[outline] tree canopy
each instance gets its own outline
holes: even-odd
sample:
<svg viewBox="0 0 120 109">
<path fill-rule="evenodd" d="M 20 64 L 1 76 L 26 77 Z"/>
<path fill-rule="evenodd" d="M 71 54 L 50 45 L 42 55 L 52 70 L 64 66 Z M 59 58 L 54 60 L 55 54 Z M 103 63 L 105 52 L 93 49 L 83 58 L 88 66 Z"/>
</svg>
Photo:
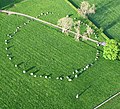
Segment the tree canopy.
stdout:
<svg viewBox="0 0 120 109">
<path fill-rule="evenodd" d="M 116 40 L 111 39 L 110 41 L 110 39 L 106 41 L 106 46 L 104 46 L 103 55 L 104 58 L 107 59 L 112 60 L 116 60 L 118 58 L 118 54 L 120 50 L 119 47 L 119 46 Z"/>
<path fill-rule="evenodd" d="M 78 10 L 79 14 L 83 16 L 85 19 L 86 15 L 87 15 L 96 13 L 95 12 L 95 5 L 93 3 L 92 6 L 86 1 L 82 1 L 84 2 L 81 2 L 80 7 Z"/>
<path fill-rule="evenodd" d="M 71 29 L 74 23 L 72 18 L 71 18 L 67 16 L 66 17 L 59 19 L 57 24 L 62 27 L 62 32 L 67 33 L 67 31 Z"/>
</svg>

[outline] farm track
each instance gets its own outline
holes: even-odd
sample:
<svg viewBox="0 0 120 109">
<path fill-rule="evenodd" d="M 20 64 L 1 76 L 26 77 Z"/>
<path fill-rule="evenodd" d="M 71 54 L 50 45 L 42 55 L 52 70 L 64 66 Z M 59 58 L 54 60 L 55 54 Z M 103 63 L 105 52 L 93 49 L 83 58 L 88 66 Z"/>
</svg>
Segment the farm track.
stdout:
<svg viewBox="0 0 120 109">
<path fill-rule="evenodd" d="M 13 14 L 22 16 L 35 20 L 47 25 L 49 25 L 55 28 L 57 28 L 61 30 L 62 30 L 62 28 L 56 25 L 51 23 L 37 18 L 24 14 L 16 12 L 8 11 L 4 10 L 0 10 L 0 12 L 5 13 L 7 13 L 9 15 Z M 90 38 L 86 37 L 86 41 L 87 40 L 94 42 L 94 43 L 98 43 L 98 41 Z M 68 32 L 73 34 L 76 35 L 76 33 L 74 32 L 69 30 Z M 80 36 L 84 38 L 83 36 L 79 34 Z"/>
</svg>

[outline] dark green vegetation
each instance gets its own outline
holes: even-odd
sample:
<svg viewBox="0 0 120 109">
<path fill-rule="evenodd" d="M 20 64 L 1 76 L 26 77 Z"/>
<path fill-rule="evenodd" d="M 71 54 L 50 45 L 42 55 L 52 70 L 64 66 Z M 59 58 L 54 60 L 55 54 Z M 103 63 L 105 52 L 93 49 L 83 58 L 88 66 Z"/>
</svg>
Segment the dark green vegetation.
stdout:
<svg viewBox="0 0 120 109">
<path fill-rule="evenodd" d="M 8 8 L 13 7 L 15 3 L 18 3 L 24 0 L 0 0 L 0 9 L 4 9 Z"/>
<path fill-rule="evenodd" d="M 89 18 L 92 22 L 100 28 L 101 27 L 103 28 L 104 32 L 108 37 L 113 38 L 120 40 L 120 28 L 119 30 L 120 24 L 120 11 L 119 13 L 120 7 L 120 0 L 88 0 L 91 4 L 95 4 L 97 8 L 96 10 L 96 14 L 90 15 Z M 80 1 L 84 1 L 82 0 L 68 0 L 70 1 L 77 7 L 79 7 L 80 3 Z"/>
<path fill-rule="evenodd" d="M 0 54 L 0 109 L 35 109 L 33 108 L 41 109 L 91 109 L 104 100 L 115 93 L 120 90 L 120 86 L 119 79 L 120 81 L 119 71 L 120 73 L 119 65 L 120 65 L 118 61 L 108 61 L 103 59 L 101 54 L 100 60 L 92 67 L 88 70 L 83 73 L 80 77 L 76 79 L 71 82 L 64 80 L 62 81 L 53 79 L 49 80 L 42 78 L 35 78 L 30 76 L 28 71 L 28 73 L 24 75 L 21 71 L 14 67 L 12 63 L 18 63 L 24 61 L 28 63 L 22 68 L 28 68 L 32 66 L 37 66 L 35 67 L 41 70 L 37 74 L 43 73 L 54 74 L 54 76 L 58 76 L 62 74 L 71 74 L 74 69 L 82 67 L 87 64 L 93 61 L 95 57 L 96 50 L 96 46 L 92 43 L 86 42 L 75 42 L 73 38 L 65 35 L 61 33 L 57 30 L 53 28 L 39 23 L 40 22 L 33 21 L 29 24 L 21 29 L 14 37 L 10 42 L 8 46 L 14 46 L 10 50 L 13 54 L 14 57 L 11 63 L 9 59 L 8 59 L 5 48 L 7 47 L 4 43 L 5 39 L 9 38 L 5 35 L 15 31 L 16 27 L 22 24 L 28 20 L 22 17 L 13 15 L 9 16 L 0 13 L 0 26 L 1 30 L 0 35 L 0 51 L 2 51 Z M 24 2 L 18 3 L 15 7 L 8 9 L 14 11 L 28 14 L 32 16 L 36 16 L 43 12 L 53 12 L 53 15 L 41 16 L 41 19 L 57 24 L 57 20 L 69 14 L 73 14 L 72 18 L 73 17 L 77 17 L 77 13 L 67 4 L 62 0 L 55 0 L 57 1 L 49 0 L 32 0 Z M 77 93 L 80 93 L 81 95 L 79 99 L 76 99 L 75 97 Z M 117 104 L 119 106 L 118 102 L 114 102 Z"/>
</svg>

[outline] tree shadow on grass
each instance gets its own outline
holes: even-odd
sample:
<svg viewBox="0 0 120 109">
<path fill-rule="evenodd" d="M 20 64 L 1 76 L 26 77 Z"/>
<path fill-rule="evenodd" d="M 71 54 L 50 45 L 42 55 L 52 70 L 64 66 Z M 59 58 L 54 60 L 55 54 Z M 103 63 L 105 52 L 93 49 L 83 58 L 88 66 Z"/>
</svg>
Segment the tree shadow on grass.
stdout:
<svg viewBox="0 0 120 109">
<path fill-rule="evenodd" d="M 79 6 L 72 0 L 68 0 L 71 4 L 77 8 L 79 8 Z"/>
</svg>

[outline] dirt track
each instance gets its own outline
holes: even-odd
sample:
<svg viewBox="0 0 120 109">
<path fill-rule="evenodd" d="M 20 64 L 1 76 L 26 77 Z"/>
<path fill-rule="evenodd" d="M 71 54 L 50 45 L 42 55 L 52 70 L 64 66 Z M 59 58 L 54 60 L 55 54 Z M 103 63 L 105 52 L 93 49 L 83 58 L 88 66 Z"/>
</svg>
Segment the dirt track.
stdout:
<svg viewBox="0 0 120 109">
<path fill-rule="evenodd" d="M 26 14 L 15 12 L 4 10 L 0 10 L 0 12 L 5 13 L 9 15 L 13 15 L 12 14 L 26 17 L 30 19 L 35 20 L 47 25 L 51 26 L 55 28 L 57 28 L 61 30 L 63 29 L 57 25 L 51 23 L 37 18 L 31 16 Z M 93 42 L 98 44 L 98 41 L 90 38 L 86 37 L 86 39 Z M 68 32 L 73 34 L 76 35 L 76 33 L 72 31 L 69 30 Z M 80 36 L 84 38 L 81 34 Z"/>
</svg>

